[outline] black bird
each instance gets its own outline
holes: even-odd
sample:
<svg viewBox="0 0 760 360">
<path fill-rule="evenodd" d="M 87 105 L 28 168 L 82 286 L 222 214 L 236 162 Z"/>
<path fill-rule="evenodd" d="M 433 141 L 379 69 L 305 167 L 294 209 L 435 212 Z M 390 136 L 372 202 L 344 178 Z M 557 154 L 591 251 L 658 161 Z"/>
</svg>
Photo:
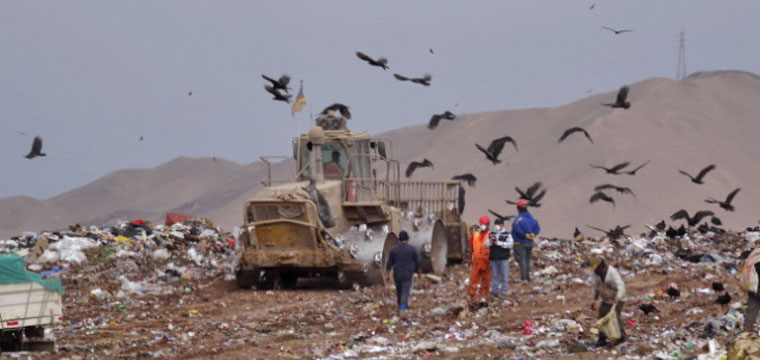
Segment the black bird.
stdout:
<svg viewBox="0 0 760 360">
<path fill-rule="evenodd" d="M 145 138 L 141 135 L 139 139 L 141 141 L 145 140 L 143 139 Z"/>
<path fill-rule="evenodd" d="M 666 224 L 664 220 L 663 220 L 655 225 L 655 226 L 659 231 L 665 230 Z"/>
<path fill-rule="evenodd" d="M 522 191 L 519 187 L 515 186 L 515 191 L 519 194 L 521 199 L 529 200 L 532 199 L 537 192 L 542 186 L 542 182 L 536 182 L 526 189 L 526 191 Z"/>
<path fill-rule="evenodd" d="M 385 57 L 381 57 L 376 60 L 361 52 L 357 51 L 356 54 L 358 58 L 367 62 L 372 66 L 382 67 L 385 71 L 386 70 L 390 67 L 387 66 L 388 61 Z"/>
<path fill-rule="evenodd" d="M 430 54 L 434 54 L 434 52 L 433 48 L 429 48 L 429 50 Z"/>
<path fill-rule="evenodd" d="M 39 136 L 35 136 L 33 142 L 31 151 L 24 158 L 31 159 L 38 156 L 46 156 L 46 154 L 41 152 L 42 150 L 42 138 Z"/>
<path fill-rule="evenodd" d="M 716 168 L 717 167 L 713 164 L 709 165 L 700 171 L 696 177 L 692 177 L 692 176 L 684 171 L 679 169 L 678 172 L 689 177 L 693 183 L 698 184 L 703 184 L 703 179 L 706 174 Z"/>
<path fill-rule="evenodd" d="M 703 218 L 714 215 L 713 211 L 702 210 L 695 213 L 693 217 L 690 217 L 687 211 L 682 209 L 671 215 L 671 220 L 675 221 L 681 219 L 686 220 L 690 228 L 691 227 L 696 226 L 701 222 Z"/>
<path fill-rule="evenodd" d="M 573 127 L 568 129 L 563 133 L 559 139 L 558 143 L 560 143 L 563 141 L 570 135 L 577 132 L 582 132 L 585 136 L 592 144 L 594 143 L 587 131 L 580 127 Z"/>
<path fill-rule="evenodd" d="M 603 103 L 600 105 L 608 106 L 614 108 L 618 108 L 629 109 L 631 104 L 626 101 L 629 89 L 627 86 L 622 86 L 617 95 L 616 102 L 614 103 Z"/>
<path fill-rule="evenodd" d="M 281 77 L 277 80 L 274 79 L 263 74 L 260 76 L 266 80 L 270 82 L 274 88 L 278 90 L 282 90 L 286 92 L 291 88 L 287 87 L 288 83 L 289 85 L 290 79 L 289 75 L 285 74 L 281 75 Z"/>
<path fill-rule="evenodd" d="M 349 107 L 343 104 L 339 103 L 334 103 L 323 110 L 321 114 L 323 115 L 327 115 L 331 112 L 339 111 L 342 116 L 347 119 L 351 119 L 351 114 L 349 110 Z"/>
<path fill-rule="evenodd" d="M 456 115 L 447 110 L 447 111 L 441 114 L 433 114 L 429 122 L 428 127 L 430 129 L 434 129 L 438 126 L 439 122 L 443 119 L 449 120 L 453 120 L 456 119 Z"/>
<path fill-rule="evenodd" d="M 626 167 L 631 163 L 627 162 L 624 162 L 614 166 L 611 168 L 607 168 L 602 166 L 591 164 L 591 168 L 601 169 L 605 170 L 607 174 L 616 175 L 620 175 L 619 171 Z"/>
<path fill-rule="evenodd" d="M 595 3 L 591 5 L 589 9 L 589 10 L 593 10 L 594 9 L 596 4 Z"/>
<path fill-rule="evenodd" d="M 683 223 L 676 231 L 676 235 L 680 237 L 682 237 L 687 234 L 687 230 L 684 226 Z"/>
<path fill-rule="evenodd" d="M 192 96 L 193 91 L 191 91 L 193 90 L 189 91 L 188 96 Z"/>
<path fill-rule="evenodd" d="M 729 293 L 727 292 L 717 298 L 715 302 L 716 304 L 725 305 L 729 304 L 731 301 L 731 297 Z"/>
<path fill-rule="evenodd" d="M 405 174 L 407 178 L 411 177 L 411 176 L 416 169 L 420 167 L 433 167 L 433 163 L 427 159 L 425 158 L 422 162 L 418 162 L 414 161 L 409 164 L 406 170 Z"/>
<path fill-rule="evenodd" d="M 705 200 L 705 202 L 710 203 L 715 203 L 719 204 L 720 207 L 727 211 L 734 211 L 734 207 L 731 203 L 733 199 L 740 190 L 740 188 L 738 188 L 733 191 L 727 195 L 725 201 L 721 201 L 711 198 Z"/>
<path fill-rule="evenodd" d="M 269 85 L 265 86 L 265 90 L 274 96 L 273 100 L 279 101 L 283 101 L 289 104 L 291 96 L 290 94 L 283 94 L 273 87 Z"/>
<path fill-rule="evenodd" d="M 632 175 L 636 175 L 636 172 L 645 166 L 651 161 L 649 159 L 648 161 L 641 165 L 637 167 L 632 170 L 622 172 L 625 174 Z"/>
<path fill-rule="evenodd" d="M 654 305 L 645 303 L 645 304 L 640 305 L 639 309 L 643 311 L 646 315 L 648 315 L 653 312 L 658 312 L 659 314 L 659 311 Z"/>
<path fill-rule="evenodd" d="M 497 218 L 506 221 L 508 221 L 515 217 L 515 215 L 507 216 L 501 215 L 490 209 L 487 211 Z"/>
<path fill-rule="evenodd" d="M 609 189 L 613 189 L 618 192 L 622 194 L 629 194 L 635 197 L 634 193 L 630 188 L 626 187 L 622 187 L 611 184 L 602 184 L 604 185 L 599 185 L 594 188 L 595 191 L 601 191 Z M 663 221 L 663 225 L 664 227 L 664 223 Z"/>
<path fill-rule="evenodd" d="M 723 283 L 719 282 L 713 282 L 712 285 L 712 289 L 717 292 L 720 292 L 725 291 L 725 288 Z"/>
<path fill-rule="evenodd" d="M 432 79 L 432 75 L 430 74 L 426 74 L 419 78 L 412 78 L 400 75 L 401 74 L 394 73 L 393 75 L 397 80 L 404 81 L 409 81 L 426 86 L 430 86 L 430 82 Z"/>
<path fill-rule="evenodd" d="M 713 225 L 717 226 L 721 226 L 722 224 L 722 222 L 720 218 L 713 216 L 710 221 Z"/>
<path fill-rule="evenodd" d="M 595 230 L 603 232 L 606 236 L 612 240 L 618 239 L 620 236 L 624 235 L 624 230 L 628 228 L 632 225 L 627 225 L 622 227 L 618 224 L 615 228 L 608 230 L 604 230 L 600 228 L 594 227 L 589 225 L 585 225 L 588 227 Z"/>
<path fill-rule="evenodd" d="M 585 238 L 585 237 L 582 233 L 578 228 L 579 227 L 575 227 L 575 229 L 573 233 L 573 238 L 577 241 L 584 240 Z"/>
<path fill-rule="evenodd" d="M 613 205 L 613 209 L 615 206 L 615 202 L 613 198 L 604 193 L 600 191 L 598 191 L 592 195 L 589 200 L 589 203 L 594 203 L 598 201 L 598 200 L 602 200 L 610 203 Z"/>
<path fill-rule="evenodd" d="M 666 290 L 666 293 L 672 298 L 670 299 L 674 299 L 680 296 L 680 290 L 677 289 L 671 286 Z"/>
<path fill-rule="evenodd" d="M 678 236 L 677 230 L 670 226 L 666 231 L 666 235 L 667 237 L 672 239 Z"/>
<path fill-rule="evenodd" d="M 457 175 L 453 177 L 452 176 L 452 180 L 458 180 L 465 181 L 469 186 L 474 187 L 477 180 L 477 179 L 473 174 L 469 173 L 464 173 L 466 174 Z"/>
<path fill-rule="evenodd" d="M 519 151 L 517 145 L 515 141 L 511 136 L 505 136 L 491 141 L 487 149 L 485 149 L 477 143 L 475 145 L 479 150 L 485 154 L 487 159 L 489 160 L 495 165 L 501 162 L 498 158 L 502 151 L 506 142 L 511 142 L 513 145 L 516 151 Z"/>
<path fill-rule="evenodd" d="M 632 32 L 633 30 L 628 29 L 618 30 L 603 26 L 602 27 L 602 28 L 610 31 L 614 32 L 615 35 L 618 35 L 625 32 Z"/>
</svg>

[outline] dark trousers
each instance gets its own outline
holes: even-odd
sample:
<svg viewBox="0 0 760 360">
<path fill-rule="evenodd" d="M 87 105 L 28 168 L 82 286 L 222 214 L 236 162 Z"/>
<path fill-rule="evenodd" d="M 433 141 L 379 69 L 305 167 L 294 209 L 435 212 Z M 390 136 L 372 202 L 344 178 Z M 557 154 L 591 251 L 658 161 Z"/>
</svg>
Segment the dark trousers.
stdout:
<svg viewBox="0 0 760 360">
<path fill-rule="evenodd" d="M 626 335 L 624 328 L 624 324 L 621 319 L 621 314 L 623 305 L 623 301 L 618 301 L 616 308 L 616 315 L 620 328 L 622 339 L 625 339 Z M 598 319 L 600 319 L 607 315 L 612 308 L 613 304 L 602 302 L 598 310 Z M 600 333 L 598 343 L 606 343 L 606 336 Z"/>
<path fill-rule="evenodd" d="M 404 305 L 408 307 L 408 303 L 413 281 L 413 277 L 404 277 L 400 278 L 394 276 L 395 288 L 396 286 L 397 303 L 399 306 Z"/>
<path fill-rule="evenodd" d="M 754 324 L 760 309 L 760 298 L 756 294 L 752 292 L 748 292 L 747 308 L 745 312 L 744 327 L 744 331 L 748 332 L 752 332 Z"/>
<path fill-rule="evenodd" d="M 515 257 L 520 269 L 520 279 L 525 281 L 526 280 L 530 280 L 530 263 L 532 250 L 534 245 L 533 242 L 515 242 L 514 247 Z"/>
</svg>

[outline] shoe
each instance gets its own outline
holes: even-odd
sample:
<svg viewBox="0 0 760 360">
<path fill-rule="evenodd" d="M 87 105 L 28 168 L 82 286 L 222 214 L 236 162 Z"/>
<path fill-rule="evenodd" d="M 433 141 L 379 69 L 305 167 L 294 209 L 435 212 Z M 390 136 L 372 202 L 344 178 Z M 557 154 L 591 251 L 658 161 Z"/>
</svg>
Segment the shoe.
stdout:
<svg viewBox="0 0 760 360">
<path fill-rule="evenodd" d="M 625 337 L 621 337 L 621 338 L 617 340 L 610 344 L 613 346 L 613 347 L 621 344 L 625 342 L 626 340 L 626 338 Z"/>
<path fill-rule="evenodd" d="M 407 310 L 408 306 L 405 304 L 401 304 L 399 308 L 402 310 Z"/>
</svg>

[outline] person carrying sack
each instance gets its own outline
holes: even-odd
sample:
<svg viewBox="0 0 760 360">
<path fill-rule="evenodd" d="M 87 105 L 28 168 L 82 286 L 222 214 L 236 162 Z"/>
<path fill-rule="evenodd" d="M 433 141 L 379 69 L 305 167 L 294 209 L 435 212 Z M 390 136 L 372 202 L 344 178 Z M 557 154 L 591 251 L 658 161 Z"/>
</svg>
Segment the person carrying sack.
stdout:
<svg viewBox="0 0 760 360">
<path fill-rule="evenodd" d="M 625 341 L 626 336 L 621 319 L 621 315 L 623 304 L 622 300 L 626 292 L 625 285 L 619 273 L 614 267 L 610 266 L 600 257 L 592 257 L 589 261 L 589 266 L 592 272 L 591 278 L 592 288 L 592 298 L 591 309 L 594 310 L 596 306 L 596 301 L 601 297 L 601 304 L 598 310 L 598 319 L 603 319 L 614 310 L 620 333 L 620 338 L 616 340 L 612 345 L 617 345 Z M 607 344 L 607 335 L 600 331 L 597 345 L 602 346 Z"/>
</svg>

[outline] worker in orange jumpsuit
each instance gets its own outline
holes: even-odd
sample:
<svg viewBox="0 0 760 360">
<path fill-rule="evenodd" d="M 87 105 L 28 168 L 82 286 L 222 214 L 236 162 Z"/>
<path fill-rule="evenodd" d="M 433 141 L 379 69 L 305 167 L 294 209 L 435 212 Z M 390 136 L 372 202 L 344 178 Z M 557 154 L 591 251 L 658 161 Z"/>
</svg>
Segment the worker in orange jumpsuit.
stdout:
<svg viewBox="0 0 760 360">
<path fill-rule="evenodd" d="M 480 285 L 479 296 L 488 296 L 490 288 L 491 272 L 489 257 L 489 248 L 485 246 L 487 240 L 490 232 L 489 229 L 490 220 L 488 216 L 482 216 L 479 220 L 480 225 L 479 230 L 472 233 L 470 239 L 470 243 L 472 250 L 472 268 L 467 291 L 473 300 L 478 300 L 478 285 Z"/>
</svg>

